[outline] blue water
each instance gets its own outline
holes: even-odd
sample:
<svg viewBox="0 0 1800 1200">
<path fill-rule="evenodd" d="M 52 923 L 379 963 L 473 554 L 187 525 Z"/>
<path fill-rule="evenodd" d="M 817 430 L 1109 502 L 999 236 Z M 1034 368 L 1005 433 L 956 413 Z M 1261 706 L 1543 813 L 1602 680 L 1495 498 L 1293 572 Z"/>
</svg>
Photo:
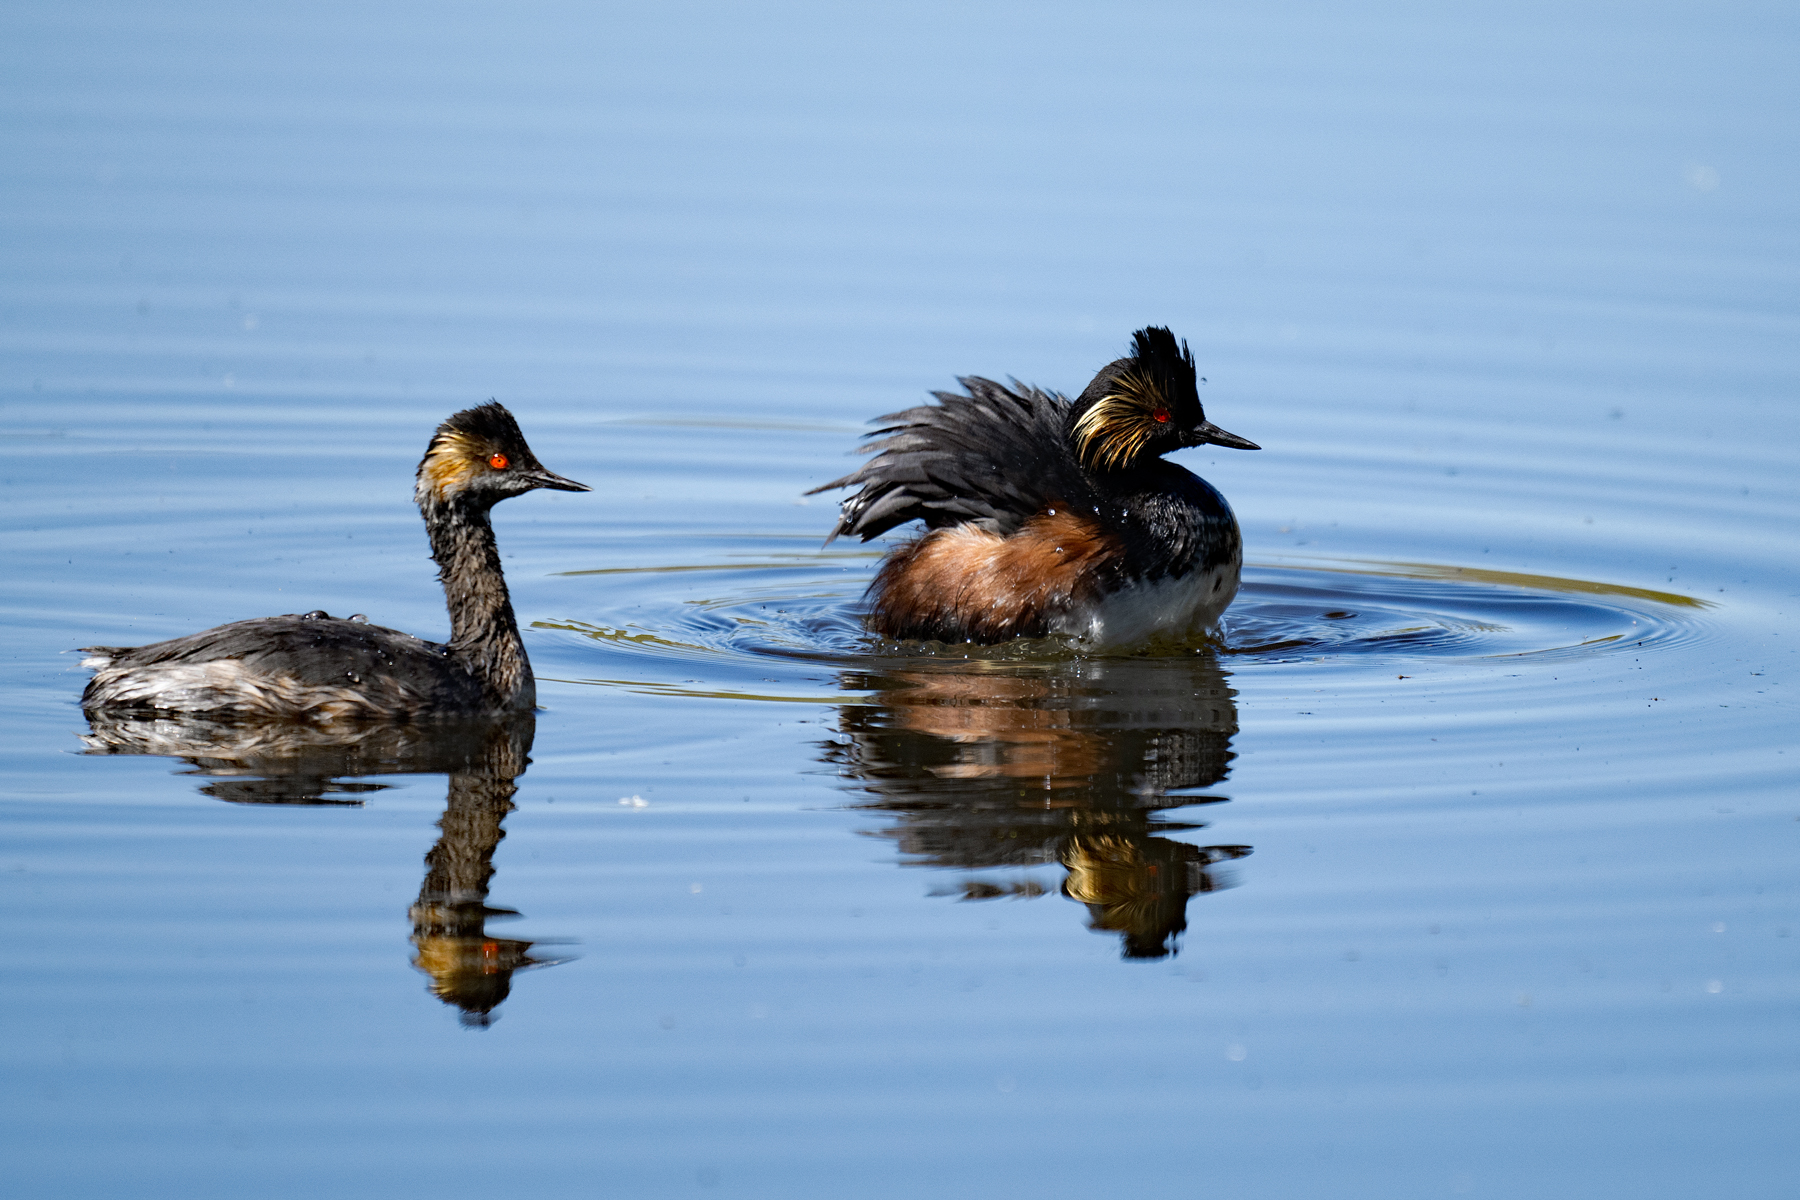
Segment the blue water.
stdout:
<svg viewBox="0 0 1800 1200">
<path fill-rule="evenodd" d="M 1784 6 L 940 7 L 241 6 L 17 4 L 0 16 L 0 421 L 5 434 L 0 879 L 16 944 L 1 1006 L 8 1191 L 22 1196 L 859 1195 L 1788 1196 L 1800 1161 L 1800 884 L 1793 657 L 1800 639 L 1800 236 L 1795 14 Z M 1075 392 L 1150 321 L 1193 343 L 1209 417 L 1267 449 L 1178 454 L 1231 499 L 1246 532 L 1246 586 L 1217 645 L 1163 658 L 1084 659 L 1044 645 L 969 656 L 875 643 L 856 614 L 882 545 L 821 544 L 835 509 L 804 491 L 840 474 L 865 423 L 972 372 Z M 543 705 L 528 729 L 307 746 L 175 722 L 113 730 L 82 717 L 77 646 L 141 643 L 244 617 L 321 608 L 440 638 L 448 627 L 411 496 L 411 472 L 437 420 L 494 396 L 510 406 L 545 464 L 596 489 L 509 502 L 495 520 Z"/>
</svg>

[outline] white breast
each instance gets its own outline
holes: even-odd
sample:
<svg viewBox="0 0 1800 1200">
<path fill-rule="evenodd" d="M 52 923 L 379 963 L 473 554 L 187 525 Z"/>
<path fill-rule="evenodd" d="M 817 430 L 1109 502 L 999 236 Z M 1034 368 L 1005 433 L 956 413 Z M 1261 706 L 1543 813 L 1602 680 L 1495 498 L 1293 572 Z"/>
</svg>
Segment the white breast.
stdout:
<svg viewBox="0 0 1800 1200">
<path fill-rule="evenodd" d="M 1053 632 L 1073 636 L 1098 648 L 1121 649 L 1155 642 L 1188 640 L 1214 627 L 1239 590 L 1241 562 L 1234 561 L 1182 577 L 1132 586 L 1108 595 L 1095 604 L 1070 613 L 1054 622 Z"/>
</svg>

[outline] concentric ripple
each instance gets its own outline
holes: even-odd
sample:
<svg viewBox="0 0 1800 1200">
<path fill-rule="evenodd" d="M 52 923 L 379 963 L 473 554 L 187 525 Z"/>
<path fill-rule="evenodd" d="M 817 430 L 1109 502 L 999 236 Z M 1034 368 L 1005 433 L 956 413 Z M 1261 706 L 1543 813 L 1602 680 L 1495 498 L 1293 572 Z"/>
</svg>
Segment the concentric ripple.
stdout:
<svg viewBox="0 0 1800 1200">
<path fill-rule="evenodd" d="M 1690 597 L 1598 582 L 1421 563 L 1343 562 L 1303 566 L 1252 565 L 1246 568 L 1243 590 L 1227 615 L 1222 653 L 1266 658 L 1364 655 L 1480 657 L 1594 653 L 1613 646 L 1664 646 L 1696 631 L 1695 616 L 1710 605 Z"/>
<path fill-rule="evenodd" d="M 1021 663 L 1063 661 L 1087 656 L 1063 639 L 1023 640 L 994 648 L 891 642 L 866 633 L 860 622 L 861 597 L 880 554 L 867 551 L 796 551 L 781 545 L 714 563 L 657 565 L 567 572 L 594 582 L 591 608 L 535 627 L 564 632 L 541 672 L 545 677 L 653 692 L 753 699 L 843 700 L 835 669 L 935 659 Z M 1156 654 L 1218 654 L 1241 665 L 1295 661 L 1385 664 L 1421 658 L 1463 659 L 1594 655 L 1621 648 L 1668 648 L 1698 635 L 1707 603 L 1689 597 L 1599 582 L 1426 563 L 1324 560 L 1250 565 L 1220 636 Z"/>
</svg>

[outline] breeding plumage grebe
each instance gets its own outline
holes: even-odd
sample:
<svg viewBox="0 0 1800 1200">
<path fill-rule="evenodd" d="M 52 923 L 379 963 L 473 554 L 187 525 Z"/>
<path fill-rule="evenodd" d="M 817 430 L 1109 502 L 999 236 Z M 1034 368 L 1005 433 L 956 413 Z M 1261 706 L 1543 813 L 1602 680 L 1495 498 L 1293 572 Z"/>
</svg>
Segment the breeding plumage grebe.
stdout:
<svg viewBox="0 0 1800 1200">
<path fill-rule="evenodd" d="M 1185 637 L 1212 627 L 1238 591 L 1242 554 L 1240 530 L 1227 501 L 1205 481 L 1160 457 L 1176 449 L 1204 444 L 1255 450 L 1259 446 L 1208 423 L 1200 403 L 1193 355 L 1166 327 L 1137 330 L 1132 354 L 1104 367 L 1075 401 L 1014 382 L 1010 388 L 981 377 L 960 378 L 966 394 L 935 392 L 938 402 L 882 417 L 868 464 L 813 491 L 858 485 L 826 543 L 845 533 L 869 540 L 904 522 L 919 518 L 928 532 L 891 553 L 869 589 L 871 630 L 891 638 L 985 643 L 1062 633 L 1107 648 Z"/>
<path fill-rule="evenodd" d="M 489 515 L 494 503 L 541 487 L 574 492 L 592 490 L 545 469 L 532 453 L 512 415 L 499 403 L 491 403 L 456 413 L 437 428 L 416 473 L 415 497 L 425 522 L 448 605 L 452 634 L 446 645 L 367 623 L 363 617 L 333 618 L 322 611 L 233 622 L 189 636 L 135 648 L 89 647 L 83 665 L 98 668 L 83 694 L 83 708 L 117 707 L 205 712 L 225 711 L 320 720 L 473 715 L 528 709 L 535 705 L 535 682 L 509 599 Z"/>
</svg>

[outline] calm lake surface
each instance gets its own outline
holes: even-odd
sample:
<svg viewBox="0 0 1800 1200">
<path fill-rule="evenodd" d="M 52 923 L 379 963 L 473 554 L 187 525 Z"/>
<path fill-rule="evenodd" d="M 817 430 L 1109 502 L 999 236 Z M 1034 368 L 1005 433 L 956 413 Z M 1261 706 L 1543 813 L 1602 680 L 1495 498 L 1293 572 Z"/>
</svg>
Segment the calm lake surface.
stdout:
<svg viewBox="0 0 1800 1200">
<path fill-rule="evenodd" d="M 7 1193 L 23 1197 L 576 1196 L 1791 1196 L 1800 1166 L 1800 482 L 1800 16 L 1779 5 L 713 7 L 20 3 L 0 17 L 0 385 L 6 558 L 0 881 L 14 941 L 2 1007 Z M 1246 584 L 1218 644 L 1160 657 L 1082 658 L 1041 645 L 973 655 L 875 644 L 857 614 L 882 545 L 822 544 L 835 501 L 802 493 L 843 472 L 865 423 L 974 372 L 1074 392 L 1153 321 L 1192 341 L 1210 418 L 1266 448 L 1176 455 L 1230 497 L 1246 532 Z M 87 722 L 76 646 L 144 643 L 234 619 L 319 608 L 438 638 L 448 630 L 410 483 L 433 425 L 491 396 L 511 406 L 544 463 L 595 488 L 510 502 L 495 520 L 541 693 L 536 716 L 503 727 L 332 738 L 181 722 Z"/>
</svg>

